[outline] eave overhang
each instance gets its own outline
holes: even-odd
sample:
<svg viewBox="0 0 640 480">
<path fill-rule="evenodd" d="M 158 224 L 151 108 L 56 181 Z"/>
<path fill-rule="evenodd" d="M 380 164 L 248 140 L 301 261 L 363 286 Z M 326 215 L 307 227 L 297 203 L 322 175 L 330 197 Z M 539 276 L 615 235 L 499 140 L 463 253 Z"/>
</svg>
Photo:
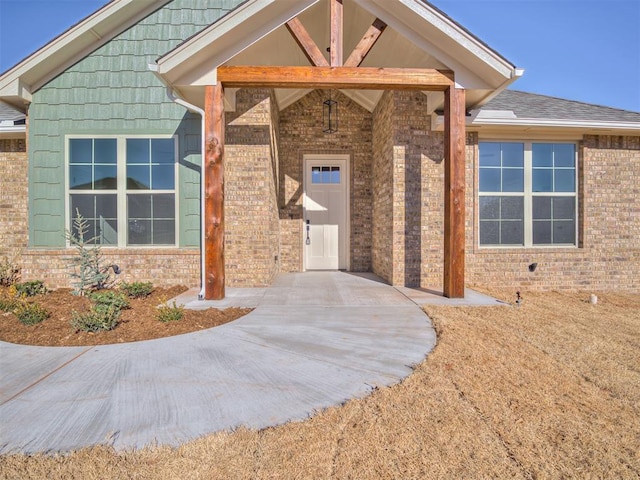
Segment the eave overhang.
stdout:
<svg viewBox="0 0 640 480">
<path fill-rule="evenodd" d="M 0 122 L 0 139 L 22 139 L 26 137 L 26 125 L 3 124 L 6 122 Z"/>
<path fill-rule="evenodd" d="M 358 4 L 386 22 L 392 28 L 400 32 L 415 44 L 438 59 L 455 72 L 457 83 L 466 89 L 481 88 L 489 86 L 497 88 L 505 82 L 517 77 L 517 67 L 435 7 L 425 1 L 419 0 L 399 0 L 392 2 L 385 0 L 354 0 Z"/>
<path fill-rule="evenodd" d="M 467 131 L 490 132 L 495 135 L 498 131 L 506 134 L 517 133 L 547 133 L 557 135 L 568 135 L 576 137 L 583 134 L 618 135 L 640 135 L 640 123 L 634 122 L 616 122 L 612 121 L 540 118 L 530 118 L 516 117 L 512 111 L 492 111 L 466 117 L 466 125 Z M 444 127 L 444 116 L 434 114 L 432 118 L 432 128 L 437 131 L 442 131 Z"/>
<path fill-rule="evenodd" d="M 102 8 L 72 27 L 1 75 L 0 76 L 0 98 L 17 109 L 24 112 L 34 92 L 68 68 L 113 38 L 171 0 L 112 0 Z"/>
<path fill-rule="evenodd" d="M 176 87 L 212 85 L 216 83 L 215 69 L 227 62 L 239 53 L 320 0 L 303 0 L 296 2 L 277 0 L 247 0 L 247 1 L 214 23 L 163 56 L 157 62 L 157 72 L 171 85 Z"/>
<path fill-rule="evenodd" d="M 520 76 L 523 72 L 434 7 L 421 0 L 352 0 L 353 4 L 372 17 L 382 20 L 406 41 L 411 43 L 423 53 L 424 58 L 433 58 L 436 65 L 400 65 L 404 67 L 448 69 L 454 71 L 457 85 L 467 89 L 467 108 L 481 105 Z M 263 63 L 241 63 L 234 57 L 240 58 L 255 45 L 280 28 L 288 21 L 321 3 L 323 0 L 303 0 L 295 3 L 278 0 L 247 0 L 241 6 L 157 60 L 157 71 L 172 88 L 191 102 L 203 103 L 198 98 L 203 86 L 217 83 L 216 69 L 223 65 L 301 65 L 295 61 L 284 63 L 268 58 L 270 49 L 266 49 Z M 381 92 L 362 92 L 355 89 L 343 92 L 369 110 L 373 110 Z M 388 48 L 382 63 L 362 66 L 381 67 L 393 67 L 398 55 L 398 49 Z M 284 100 L 288 105 L 309 91 L 301 89 L 295 92 L 277 95 L 280 109 Z M 442 95 L 434 94 L 432 105 L 442 104 Z M 322 14 L 313 17 L 323 22 Z M 389 28 L 382 36 L 389 35 Z"/>
</svg>

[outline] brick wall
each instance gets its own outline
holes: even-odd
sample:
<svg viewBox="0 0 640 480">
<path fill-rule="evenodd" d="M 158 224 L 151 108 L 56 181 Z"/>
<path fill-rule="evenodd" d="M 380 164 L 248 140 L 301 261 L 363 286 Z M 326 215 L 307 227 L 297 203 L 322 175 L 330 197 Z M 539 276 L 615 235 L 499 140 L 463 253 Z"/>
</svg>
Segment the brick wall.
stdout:
<svg viewBox="0 0 640 480">
<path fill-rule="evenodd" d="M 351 157 L 351 254 L 353 270 L 371 270 L 392 283 L 440 289 L 442 284 L 443 204 L 442 132 L 432 132 L 424 116 L 425 96 L 408 92 L 385 92 L 373 114 L 368 113 L 345 97 L 340 95 L 340 133 L 326 136 L 321 130 L 323 92 L 314 92 L 279 114 L 271 91 L 263 90 L 238 91 L 236 112 L 228 112 L 226 161 L 227 279 L 230 286 L 268 285 L 278 271 L 300 271 L 302 264 L 302 158 L 305 153 L 348 153 Z M 579 145 L 579 248 L 478 249 L 477 200 L 478 134 L 470 131 L 467 135 L 466 164 L 467 188 L 466 246 L 467 286 L 486 285 L 503 288 L 621 290 L 640 291 L 640 137 L 602 136 L 586 135 Z M 179 283 L 192 286 L 199 284 L 199 249 L 103 249 L 107 260 L 123 268 L 122 280 L 152 281 L 158 285 Z M 0 200 L 0 240 L 2 247 L 19 249 L 27 245 L 27 163 L 24 140 L 0 142 L 0 173 L 3 182 Z M 24 250 L 21 263 L 23 279 L 44 279 L 50 287 L 68 286 L 68 250 Z M 527 266 L 537 261 L 537 271 L 529 272 Z"/>
<path fill-rule="evenodd" d="M 472 285 L 488 285 L 513 289 L 520 287 L 535 289 L 576 289 L 640 291 L 640 169 L 640 137 L 600 136 L 586 135 L 579 146 L 579 172 L 580 232 L 580 248 L 496 249 L 479 249 L 472 240 L 467 242 L 467 284 Z M 477 161 L 477 145 L 469 146 L 468 167 Z M 467 185 L 470 190 L 478 180 L 468 174 Z M 471 211 L 467 217 L 473 220 L 473 236 L 477 238 L 477 226 Z M 528 264 L 538 262 L 536 272 L 528 272 Z"/>
<path fill-rule="evenodd" d="M 227 113 L 225 139 L 225 248 L 226 280 L 228 286 L 265 286 L 270 284 L 279 269 L 280 241 L 278 208 L 276 195 L 277 175 L 277 133 L 278 111 L 271 92 L 263 89 L 239 90 L 236 95 L 236 111 Z"/>
<path fill-rule="evenodd" d="M 26 141 L 22 139 L 0 139 L 0 177 L 2 184 L 0 191 L 0 256 L 4 255 L 13 256 L 18 254 L 26 248 L 28 240 L 28 164 L 26 150 Z"/>
<path fill-rule="evenodd" d="M 106 247 L 102 249 L 106 264 L 117 264 L 123 272 L 117 277 L 122 281 L 148 281 L 158 286 L 169 285 L 184 285 L 190 287 L 200 286 L 200 261 L 199 250 L 189 249 L 148 248 L 142 249 L 115 249 Z M 24 280 L 42 279 L 49 288 L 69 287 L 71 279 L 69 275 L 71 271 L 68 259 L 74 252 L 70 249 L 51 250 L 29 249 L 22 254 L 22 276 Z"/>
<path fill-rule="evenodd" d="M 392 137 L 393 133 L 393 92 L 385 91 L 374 111 L 373 118 L 373 142 L 372 189 L 373 217 L 372 230 L 373 234 L 372 243 L 372 271 L 385 280 L 391 283 L 393 275 L 393 234 L 394 230 L 393 219 L 393 142 Z"/>
<path fill-rule="evenodd" d="M 466 138 L 466 282 L 469 287 L 487 285 L 515 290 L 519 288 L 546 289 L 640 290 L 640 137 L 602 136 L 586 135 L 579 146 L 579 215 L 580 223 L 579 248 L 482 249 L 478 248 L 477 199 L 478 132 L 468 132 Z M 373 228 L 372 271 L 394 284 L 441 289 L 443 278 L 443 232 L 444 210 L 443 133 L 431 131 L 422 114 L 426 106 L 422 97 L 408 92 L 385 92 L 374 113 L 373 130 Z M 528 265 L 538 263 L 536 272 L 529 272 Z M 416 273 L 419 265 L 419 281 Z"/>
<path fill-rule="evenodd" d="M 374 112 L 374 171 L 373 271 L 394 285 L 420 286 L 430 284 L 442 276 L 443 174 L 442 163 L 443 153 L 443 137 L 441 133 L 431 132 L 429 117 L 423 114 L 427 107 L 425 96 L 417 92 L 386 91 Z"/>
<path fill-rule="evenodd" d="M 304 154 L 348 154 L 350 158 L 350 224 L 351 234 L 350 245 L 351 271 L 367 271 L 371 270 L 372 212 L 371 161 L 372 117 L 370 113 L 340 93 L 332 92 L 332 98 L 339 102 L 339 131 L 329 135 L 322 132 L 322 102 L 328 97 L 328 93 L 316 89 L 291 106 L 280 112 L 280 185 L 279 192 L 282 271 L 302 271 L 302 236 L 303 220 L 302 203 L 303 181 L 302 163 Z"/>
<path fill-rule="evenodd" d="M 240 90 L 237 94 L 236 111 L 226 113 L 225 181 L 225 208 L 226 224 L 225 247 L 226 280 L 228 286 L 268 286 L 278 271 L 279 243 L 279 223 L 277 203 L 277 137 L 278 113 L 272 93 L 268 90 Z M 194 248 L 182 249 L 155 248 L 121 249 L 103 248 L 106 260 L 119 265 L 123 271 L 121 278 L 126 281 L 152 281 L 157 285 L 182 284 L 195 287 L 200 284 L 200 263 L 199 250 Z M 42 279 L 52 288 L 69 286 L 69 268 L 67 259 L 73 250 L 59 249 L 32 249 L 24 253 L 22 260 L 22 272 L 25 279 Z M 26 246 L 26 161 L 24 161 L 24 202 L 6 202 L 15 205 L 24 205 L 24 214 L 19 217 L 23 219 L 25 228 L 20 237 Z"/>
</svg>

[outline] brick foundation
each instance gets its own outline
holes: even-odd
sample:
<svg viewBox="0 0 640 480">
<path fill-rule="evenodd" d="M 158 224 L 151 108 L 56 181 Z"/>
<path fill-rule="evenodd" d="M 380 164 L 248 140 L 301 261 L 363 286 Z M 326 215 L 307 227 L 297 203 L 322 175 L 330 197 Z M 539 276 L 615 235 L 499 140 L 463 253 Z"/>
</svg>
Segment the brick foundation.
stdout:
<svg viewBox="0 0 640 480">
<path fill-rule="evenodd" d="M 200 285 L 200 257 L 198 249 L 159 249 L 153 248 L 141 250 L 137 249 L 118 249 L 102 248 L 106 265 L 117 264 L 123 272 L 117 277 L 120 281 L 137 281 L 150 282 L 158 286 L 181 285 L 191 287 Z M 70 268 L 68 259 L 75 252 L 71 249 L 49 250 L 29 249 L 22 254 L 22 276 L 24 280 L 31 280 L 36 279 L 43 280 L 49 288 L 70 287 Z"/>
</svg>

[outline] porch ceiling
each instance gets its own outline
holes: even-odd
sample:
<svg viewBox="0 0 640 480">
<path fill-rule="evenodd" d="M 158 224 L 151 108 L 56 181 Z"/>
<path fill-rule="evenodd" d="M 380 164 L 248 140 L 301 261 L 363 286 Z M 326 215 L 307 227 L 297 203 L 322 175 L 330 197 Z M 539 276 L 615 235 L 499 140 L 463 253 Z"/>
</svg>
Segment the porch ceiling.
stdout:
<svg viewBox="0 0 640 480">
<path fill-rule="evenodd" d="M 467 105 L 471 107 L 479 104 L 496 89 L 503 88 L 517 77 L 516 68 L 437 10 L 420 0 L 397 0 L 390 9 L 388 0 L 344 0 L 344 58 L 349 55 L 376 18 L 383 20 L 388 26 L 362 63 L 362 67 L 388 67 L 454 70 L 458 84 L 467 89 Z M 304 0 L 291 9 L 291 3 L 274 0 L 250 0 L 225 18 L 158 60 L 158 73 L 188 101 L 199 106 L 203 105 L 204 85 L 215 83 L 217 66 L 225 65 L 310 66 L 309 61 L 285 26 L 285 22 L 297 16 L 328 61 L 330 56 L 326 49 L 330 43 L 330 9 L 328 0 Z M 383 92 L 374 90 L 341 90 L 348 96 L 371 112 L 374 108 Z M 276 89 L 276 98 L 282 110 L 308 93 L 309 89 Z M 431 108 L 438 108 L 444 100 L 440 92 L 431 92 Z M 233 92 L 229 92 L 228 106 L 232 105 Z"/>
</svg>

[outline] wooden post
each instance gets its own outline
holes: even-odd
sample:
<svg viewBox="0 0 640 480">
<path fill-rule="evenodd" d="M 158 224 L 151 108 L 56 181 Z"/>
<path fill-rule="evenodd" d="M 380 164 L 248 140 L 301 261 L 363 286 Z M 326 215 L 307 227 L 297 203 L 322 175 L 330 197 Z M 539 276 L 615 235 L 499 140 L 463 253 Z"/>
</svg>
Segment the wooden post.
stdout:
<svg viewBox="0 0 640 480">
<path fill-rule="evenodd" d="M 343 0 L 330 0 L 330 67 L 339 67 L 343 65 Z"/>
<path fill-rule="evenodd" d="M 205 146 L 204 171 L 205 193 L 204 205 L 205 227 L 204 267 L 205 271 L 205 300 L 219 300 L 225 298 L 224 222 L 224 93 L 222 85 L 219 81 L 218 85 L 205 86 Z"/>
<path fill-rule="evenodd" d="M 452 86 L 445 91 L 445 135 L 444 151 L 445 184 L 444 255 L 444 281 L 443 292 L 445 297 L 452 298 L 464 298 L 465 270 L 465 90 Z"/>
</svg>

